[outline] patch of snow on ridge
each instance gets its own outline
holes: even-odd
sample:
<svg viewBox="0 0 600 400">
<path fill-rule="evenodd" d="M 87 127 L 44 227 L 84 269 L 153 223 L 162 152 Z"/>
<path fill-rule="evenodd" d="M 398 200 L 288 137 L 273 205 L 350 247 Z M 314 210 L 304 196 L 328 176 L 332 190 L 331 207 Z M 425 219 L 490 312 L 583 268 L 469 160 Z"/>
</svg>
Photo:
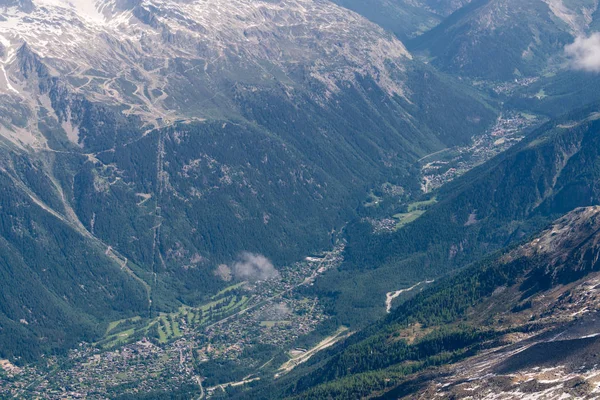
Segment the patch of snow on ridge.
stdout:
<svg viewBox="0 0 600 400">
<path fill-rule="evenodd" d="M 11 43 L 4 36 L 0 35 L 0 48 L 7 54 L 3 55 L 5 59 L 0 59 L 0 88 L 5 87 L 9 91 L 18 94 L 18 90 L 14 88 L 11 84 L 9 79 L 5 68 L 5 64 L 11 62 L 14 55 L 14 49 L 11 49 Z M 3 78 L 4 82 L 1 82 Z"/>
<path fill-rule="evenodd" d="M 98 10 L 99 1 L 95 0 L 34 0 L 34 4 L 39 6 L 68 8 L 74 10 L 79 16 L 93 21 L 100 22 L 104 22 L 104 17 Z"/>
<path fill-rule="evenodd" d="M 14 6 L 6 10 L 0 23 L 0 42 L 4 48 L 4 58 L 0 58 L 0 94 L 23 98 L 21 104 L 37 104 L 36 93 L 29 93 L 13 55 L 25 43 L 47 68 L 52 76 L 62 78 L 67 91 L 85 96 L 90 101 L 118 107 L 127 115 L 135 115 L 150 126 L 162 126 L 170 121 L 200 119 L 234 105 L 227 97 L 235 81 L 237 91 L 271 86 L 277 81 L 288 92 L 308 89 L 317 101 L 325 101 L 330 95 L 351 85 L 357 85 L 361 78 L 370 78 L 386 93 L 403 97 L 409 101 L 410 93 L 405 90 L 406 64 L 412 57 L 403 44 L 391 34 L 357 14 L 328 1 L 312 0 L 130 0 L 33 0 L 35 7 L 26 12 Z M 318 83 L 324 90 L 312 90 L 312 83 Z M 68 127 L 72 138 L 76 138 L 76 132 Z"/>
</svg>

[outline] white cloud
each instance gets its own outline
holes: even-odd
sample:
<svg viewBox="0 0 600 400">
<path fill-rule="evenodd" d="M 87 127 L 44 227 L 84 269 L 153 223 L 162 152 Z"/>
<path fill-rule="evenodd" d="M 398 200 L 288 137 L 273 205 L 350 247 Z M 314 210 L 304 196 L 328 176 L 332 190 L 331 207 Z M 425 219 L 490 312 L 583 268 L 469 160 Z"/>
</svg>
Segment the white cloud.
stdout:
<svg viewBox="0 0 600 400">
<path fill-rule="evenodd" d="M 571 67 L 575 69 L 593 72 L 600 72 L 600 33 L 597 32 L 592 34 L 588 37 L 581 36 L 576 38 L 573 43 L 565 47 L 565 52 L 570 59 Z"/>
<path fill-rule="evenodd" d="M 279 272 L 274 267 L 272 263 L 265 257 L 263 255 L 244 252 L 240 256 L 237 262 L 234 263 L 232 269 L 234 274 L 238 279 L 252 281 L 263 281 L 279 277 Z"/>
<path fill-rule="evenodd" d="M 271 306 L 265 310 L 262 316 L 263 321 L 264 320 L 279 321 L 283 320 L 291 314 L 291 309 L 284 303 L 278 303 Z"/>
</svg>

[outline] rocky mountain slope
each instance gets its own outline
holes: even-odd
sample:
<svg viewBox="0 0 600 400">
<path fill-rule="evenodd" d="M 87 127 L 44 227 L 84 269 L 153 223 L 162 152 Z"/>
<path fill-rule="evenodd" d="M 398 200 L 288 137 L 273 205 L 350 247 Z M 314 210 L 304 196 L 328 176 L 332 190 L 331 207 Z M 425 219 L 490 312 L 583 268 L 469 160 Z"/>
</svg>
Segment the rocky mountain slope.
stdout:
<svg viewBox="0 0 600 400">
<path fill-rule="evenodd" d="M 477 390 L 482 398 L 525 398 L 543 395 L 549 398 L 572 396 L 579 398 L 594 398 L 598 393 L 597 370 L 598 327 L 596 310 L 598 303 L 598 258 L 599 208 L 593 207 L 574 211 L 558 221 L 533 241 L 503 256 L 500 262 L 511 263 L 526 259 L 534 260 L 521 277 L 508 284 L 495 289 L 491 297 L 473 309 L 467 318 L 498 331 L 508 332 L 498 343 L 487 348 L 480 354 L 451 367 L 442 373 L 446 376 L 421 388 L 422 392 L 408 397 L 415 398 L 434 395 L 443 398 L 466 398 L 472 390 Z M 515 334 L 526 327 L 527 333 Z M 394 392 L 386 397 L 394 398 Z"/>
<path fill-rule="evenodd" d="M 337 91 L 341 82 L 355 79 L 355 72 L 365 76 L 376 76 L 379 86 L 389 94 L 403 95 L 402 83 L 397 76 L 411 57 L 402 44 L 366 21 L 330 3 L 309 1 L 278 3 L 239 2 L 235 4 L 217 2 L 85 1 L 77 2 L 37 0 L 33 6 L 6 7 L 0 27 L 2 37 L 4 81 L 2 87 L 5 94 L 36 102 L 37 97 L 25 88 L 28 74 L 19 71 L 28 56 L 32 65 L 35 57 L 44 60 L 48 75 L 65 77 L 69 87 L 93 102 L 124 107 L 125 114 L 139 116 L 149 124 L 158 125 L 156 120 L 208 117 L 211 111 L 227 115 L 231 112 L 231 104 L 227 108 L 227 96 L 222 93 L 245 87 L 280 84 L 290 92 L 309 78 L 323 87 L 318 96 L 324 99 Z M 26 54 L 19 50 L 24 43 L 28 45 Z M 205 98 L 201 104 L 197 104 L 198 98 Z"/>
<path fill-rule="evenodd" d="M 414 51 L 420 52 L 430 59 L 433 64 L 446 71 L 473 78 L 493 80 L 508 80 L 524 77 L 538 77 L 544 73 L 553 71 L 565 61 L 564 46 L 573 42 L 575 37 L 585 36 L 594 31 L 595 17 L 597 16 L 598 2 L 585 0 L 567 2 L 550 0 L 521 1 L 505 0 L 478 0 L 461 9 L 434 29 L 411 42 L 409 47 Z"/>
<path fill-rule="evenodd" d="M 69 139 L 77 145 L 89 146 L 70 110 L 54 110 L 56 99 L 43 99 L 51 88 L 36 88 L 31 79 L 52 78 L 61 80 L 62 91 L 83 96 L 90 102 L 119 108 L 125 115 L 138 117 L 150 129 L 184 119 L 199 119 L 216 116 L 227 117 L 241 113 L 238 97 L 259 90 L 271 89 L 281 91 L 287 96 L 299 95 L 299 89 L 307 89 L 312 100 L 324 103 L 351 85 L 355 86 L 365 79 L 372 79 L 379 90 L 410 102 L 419 95 L 409 78 L 412 57 L 401 42 L 365 19 L 331 3 L 310 1 L 229 3 L 194 1 L 86 1 L 74 3 L 60 0 L 38 0 L 18 6 L 6 3 L 0 24 L 2 68 L 2 82 L 0 86 L 5 102 L 13 103 L 15 114 L 28 104 L 31 116 L 40 107 L 56 113 Z M 6 120 L 4 134 L 11 138 L 25 124 L 9 125 Z M 41 146 L 44 139 L 35 135 L 17 139 Z"/>
<path fill-rule="evenodd" d="M 418 186 L 411 164 L 422 155 L 464 141 L 485 131 L 497 112 L 472 90 L 416 61 L 397 38 L 358 15 L 326 1 L 123 1 L 3 0 L 0 5 L 0 123 L 3 223 L 3 258 L 20 260 L 3 265 L 2 291 L 13 293 L 1 304 L 3 356 L 34 355 L 51 347 L 58 350 L 104 330 L 108 321 L 129 316 L 148 316 L 208 297 L 228 284 L 215 272 L 221 264 L 232 263 L 244 251 L 263 254 L 280 265 L 331 245 L 331 237 L 349 220 L 371 186 L 388 182 L 408 188 Z M 43 295 L 17 296 L 28 285 Z"/>
<path fill-rule="evenodd" d="M 475 390 L 481 399 L 556 398 L 567 395 L 579 398 L 594 398 L 598 391 L 596 351 L 598 330 L 597 316 L 600 227 L 600 207 L 579 208 L 558 220 L 527 243 L 482 261 L 424 291 L 403 304 L 384 321 L 348 339 L 345 343 L 313 360 L 298 373 L 280 395 L 298 399 L 341 398 L 472 398 Z"/>
<path fill-rule="evenodd" d="M 332 271 L 314 285 L 319 296 L 335 299 L 333 310 L 343 324 L 361 324 L 374 315 L 383 316 L 386 294 L 436 277 L 468 264 L 491 252 L 523 239 L 537 231 L 552 220 L 576 208 L 600 204 L 600 194 L 598 186 L 599 135 L 598 102 L 545 124 L 509 150 L 441 188 L 418 219 L 393 232 L 383 233 L 374 232 L 372 224 L 366 221 L 350 224 L 346 229 L 348 241 L 345 253 L 345 262 L 338 270 Z"/>
</svg>

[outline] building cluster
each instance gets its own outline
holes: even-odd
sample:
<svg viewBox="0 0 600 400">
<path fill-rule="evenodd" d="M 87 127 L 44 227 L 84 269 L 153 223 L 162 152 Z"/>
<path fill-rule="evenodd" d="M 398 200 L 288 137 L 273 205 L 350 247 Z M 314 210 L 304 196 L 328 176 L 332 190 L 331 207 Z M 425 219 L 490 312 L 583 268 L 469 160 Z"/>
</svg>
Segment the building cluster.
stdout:
<svg viewBox="0 0 600 400">
<path fill-rule="evenodd" d="M 219 315 L 219 320 L 198 326 L 191 327 L 185 317 L 175 314 L 175 318 L 182 335 L 163 344 L 155 339 L 144 338 L 109 349 L 96 345 L 82 343 L 65 357 L 49 357 L 44 365 L 17 367 L 7 361 L 0 362 L 0 398 L 79 399 L 107 399 L 126 394 L 130 394 L 169 391 L 202 383 L 202 366 L 213 361 L 231 360 L 244 367 L 252 367 L 256 362 L 252 355 L 252 346 L 271 345 L 283 350 L 292 348 L 296 339 L 313 331 L 315 327 L 327 318 L 317 299 L 301 297 L 297 289 L 312 282 L 319 275 L 341 263 L 343 244 L 323 256 L 313 257 L 280 270 L 280 278 L 262 282 L 255 282 L 244 287 L 252 301 L 245 303 L 244 308 L 229 315 Z"/>
</svg>

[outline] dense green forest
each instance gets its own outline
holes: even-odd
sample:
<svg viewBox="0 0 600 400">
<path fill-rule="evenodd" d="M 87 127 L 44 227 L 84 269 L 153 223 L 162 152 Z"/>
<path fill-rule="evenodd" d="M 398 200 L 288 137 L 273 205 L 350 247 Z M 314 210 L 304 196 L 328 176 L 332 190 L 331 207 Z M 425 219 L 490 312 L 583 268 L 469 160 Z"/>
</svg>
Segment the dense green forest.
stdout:
<svg viewBox="0 0 600 400">
<path fill-rule="evenodd" d="M 260 386 L 245 394 L 240 394 L 240 398 L 269 398 L 269 393 L 276 393 L 276 397 L 286 397 L 304 399 L 353 398 L 382 393 L 405 382 L 408 377 L 436 366 L 452 364 L 487 348 L 498 346 L 507 333 L 541 331 L 548 322 L 538 322 L 529 310 L 536 294 L 543 298 L 543 293 L 556 287 L 574 282 L 600 269 L 600 264 L 595 257 L 598 253 L 597 208 L 589 218 L 590 209 L 577 209 L 540 235 L 544 241 L 555 239 L 557 230 L 564 229 L 565 235 L 549 250 L 536 252 L 538 240 L 529 239 L 521 246 L 509 247 L 441 280 L 436 284 L 404 302 L 384 319 L 355 334 L 340 344 L 317 355 L 288 376 L 270 385 Z M 503 323 L 508 313 L 525 313 L 518 324 Z M 552 313 L 547 308 L 541 308 L 542 315 Z M 570 295 L 568 289 L 560 298 Z"/>
<path fill-rule="evenodd" d="M 424 154 L 467 141 L 488 127 L 498 114 L 492 103 L 458 81 L 421 64 L 408 62 L 406 71 L 414 101 L 386 93 L 372 78 L 356 76 L 356 84 L 337 92 L 325 105 L 301 89 L 290 98 L 282 86 L 274 85 L 259 91 L 241 91 L 234 96 L 237 112 L 224 119 L 175 122 L 167 127 L 147 129 L 138 117 L 125 115 L 119 108 L 93 102 L 69 91 L 62 80 L 54 76 L 36 54 L 25 45 L 19 52 L 28 76 L 36 77 L 40 92 L 47 94 L 56 117 L 47 108 L 38 123 L 53 150 L 27 153 L 6 142 L 2 186 L 4 190 L 4 250 L 6 287 L 42 286 L 27 298 L 14 294 L 3 304 L 4 332 L 22 331 L 0 346 L 0 358 L 27 355 L 30 360 L 43 348 L 65 349 L 78 341 L 95 339 L 109 321 L 136 316 L 148 317 L 188 304 L 193 305 L 206 299 L 228 284 L 214 273 L 219 264 L 233 262 L 242 251 L 264 254 L 280 267 L 330 247 L 348 221 L 355 219 L 368 192 L 385 184 L 403 188 L 405 195 L 418 190 L 418 171 L 413 162 Z M 78 127 L 78 144 L 67 140 L 61 124 L 68 116 Z M 55 336 L 70 331 L 69 340 L 41 340 L 44 325 L 51 326 Z M 30 318 L 27 310 L 36 315 L 38 307 L 45 318 Z M 50 271 L 56 275 L 56 283 L 45 275 Z M 466 113 L 474 118 L 460 117 Z"/>
<path fill-rule="evenodd" d="M 49 213 L 40 206 L 40 201 L 61 212 L 63 206 L 54 189 L 52 181 L 40 171 L 41 166 L 16 158 L 20 177 L 16 178 L 5 172 L 0 175 L 0 182 L 4 188 L 0 195 L 0 206 L 3 211 L 0 216 L 1 239 L 0 244 L 0 307 L 2 356 L 35 359 L 44 351 L 61 351 L 84 339 L 90 340 L 101 331 L 100 323 L 106 319 L 115 318 L 120 315 L 132 315 L 144 312 L 147 306 L 145 293 L 136 281 L 126 274 L 119 271 L 119 265 L 104 254 L 105 250 L 98 242 L 81 234 L 76 225 L 60 216 Z M 15 179 L 23 179 L 40 197 L 15 184 Z"/>
<path fill-rule="evenodd" d="M 345 232 L 348 243 L 342 268 L 332 272 L 316 283 L 314 290 L 319 296 L 329 299 L 330 309 L 342 324 L 360 326 L 383 314 L 383 303 L 387 292 L 410 286 L 417 282 L 429 280 L 461 267 L 509 244 L 522 240 L 540 229 L 553 219 L 577 207 L 596 205 L 600 200 L 600 193 L 596 184 L 599 178 L 598 159 L 600 121 L 595 118 L 598 105 L 594 104 L 540 127 L 519 145 L 443 187 L 437 195 L 438 203 L 430 207 L 426 213 L 414 222 L 391 234 L 374 235 L 370 224 L 358 221 L 348 225 Z M 473 224 L 467 223 L 471 217 L 476 220 Z"/>
</svg>

